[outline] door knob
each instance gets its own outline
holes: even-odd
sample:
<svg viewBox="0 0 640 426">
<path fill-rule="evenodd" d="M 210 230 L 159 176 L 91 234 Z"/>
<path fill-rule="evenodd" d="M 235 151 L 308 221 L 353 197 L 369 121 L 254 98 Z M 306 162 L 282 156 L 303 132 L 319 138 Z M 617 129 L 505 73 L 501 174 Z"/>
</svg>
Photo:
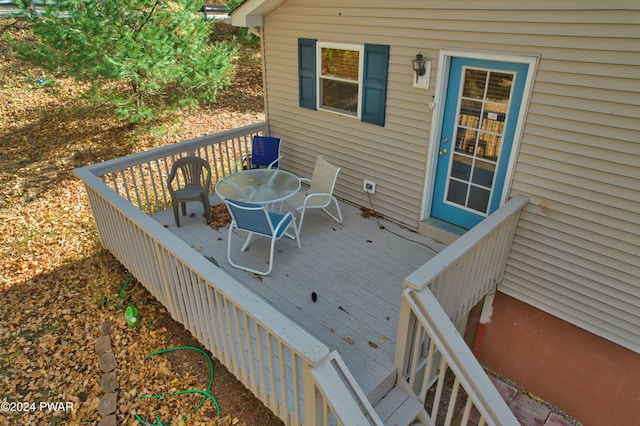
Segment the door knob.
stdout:
<svg viewBox="0 0 640 426">
<path fill-rule="evenodd" d="M 444 148 L 440 150 L 439 153 L 440 155 L 444 155 L 448 152 L 446 148 Z"/>
</svg>

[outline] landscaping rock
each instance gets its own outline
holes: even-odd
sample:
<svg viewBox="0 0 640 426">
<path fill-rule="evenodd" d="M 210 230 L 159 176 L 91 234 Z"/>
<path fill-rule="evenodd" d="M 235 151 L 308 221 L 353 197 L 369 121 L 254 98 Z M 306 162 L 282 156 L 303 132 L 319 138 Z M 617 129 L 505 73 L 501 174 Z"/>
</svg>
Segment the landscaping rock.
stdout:
<svg viewBox="0 0 640 426">
<path fill-rule="evenodd" d="M 100 401 L 98 410 L 100 414 L 103 418 L 111 414 L 115 413 L 117 406 L 117 393 L 111 392 L 112 393 L 105 394 Z"/>
<path fill-rule="evenodd" d="M 111 339 L 109 335 L 101 335 L 96 341 L 95 345 L 95 349 L 98 354 L 102 354 L 106 352 L 111 350 L 112 346 Z"/>
<path fill-rule="evenodd" d="M 111 320 L 107 319 L 103 321 L 103 322 L 101 325 L 101 331 L 103 335 L 109 335 L 111 331 L 111 327 L 112 325 Z"/>
<path fill-rule="evenodd" d="M 105 394 L 113 392 L 118 389 L 118 384 L 116 371 L 112 371 L 103 375 L 100 381 L 101 387 Z"/>
<path fill-rule="evenodd" d="M 100 355 L 99 362 L 99 366 L 102 371 L 106 373 L 113 371 L 117 365 L 114 353 L 111 350 Z"/>
<path fill-rule="evenodd" d="M 115 414 L 112 414 L 102 418 L 98 424 L 98 426 L 116 426 L 117 424 L 117 420 Z"/>
</svg>

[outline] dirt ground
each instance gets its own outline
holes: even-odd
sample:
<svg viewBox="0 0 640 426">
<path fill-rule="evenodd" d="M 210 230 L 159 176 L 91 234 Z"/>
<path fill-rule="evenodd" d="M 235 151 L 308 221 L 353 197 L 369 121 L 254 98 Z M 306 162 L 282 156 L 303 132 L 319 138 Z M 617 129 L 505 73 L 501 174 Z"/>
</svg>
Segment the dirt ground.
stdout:
<svg viewBox="0 0 640 426">
<path fill-rule="evenodd" d="M 22 64 L 0 40 L 0 272 L 0 402 L 21 403 L 23 410 L 0 411 L 0 424 L 49 425 L 97 424 L 100 419 L 98 408 L 102 392 L 95 343 L 104 320 L 112 321 L 111 339 L 117 362 L 118 383 L 118 424 L 142 424 L 138 418 L 166 424 L 211 424 L 218 414 L 214 403 L 208 398 L 195 413 L 201 394 L 166 395 L 184 390 L 205 389 L 211 376 L 207 358 L 198 350 L 186 349 L 149 356 L 159 350 L 185 346 L 203 348 L 100 244 L 84 188 L 72 172 L 73 168 L 264 120 L 260 60 L 257 50 L 242 49 L 233 86 L 219 95 L 218 103 L 164 117 L 151 124 L 132 126 L 114 118 L 108 106 L 88 104 L 82 96 L 87 86 Z M 283 424 L 214 358 L 213 381 L 210 393 L 220 406 L 219 424 L 262 425 Z M 23 22 L 0 18 L 0 38 L 6 33 L 23 36 L 28 30 Z M 128 327 L 123 316 L 127 305 L 134 305 L 141 311 L 141 324 L 135 328 Z M 39 403 L 72 403 L 73 410 L 40 410 Z M 221 24 L 215 37 L 228 37 L 234 30 Z"/>
</svg>

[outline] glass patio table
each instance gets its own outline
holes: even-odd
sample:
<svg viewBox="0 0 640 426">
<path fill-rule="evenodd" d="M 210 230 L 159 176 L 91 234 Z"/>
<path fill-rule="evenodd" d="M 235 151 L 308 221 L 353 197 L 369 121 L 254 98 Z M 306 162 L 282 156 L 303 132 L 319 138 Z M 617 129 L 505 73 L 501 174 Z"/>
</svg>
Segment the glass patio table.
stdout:
<svg viewBox="0 0 640 426">
<path fill-rule="evenodd" d="M 221 197 L 225 199 L 235 200 L 260 204 L 273 204 L 285 200 L 297 192 L 301 185 L 300 179 L 292 173 L 277 169 L 251 169 L 226 176 L 217 182 L 215 188 L 216 193 Z"/>
</svg>

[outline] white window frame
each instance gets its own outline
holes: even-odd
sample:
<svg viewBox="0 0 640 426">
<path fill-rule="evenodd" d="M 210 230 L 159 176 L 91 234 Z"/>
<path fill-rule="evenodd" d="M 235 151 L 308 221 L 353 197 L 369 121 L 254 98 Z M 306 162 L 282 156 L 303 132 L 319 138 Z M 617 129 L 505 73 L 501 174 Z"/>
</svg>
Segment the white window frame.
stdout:
<svg viewBox="0 0 640 426">
<path fill-rule="evenodd" d="M 355 118 L 361 120 L 362 102 L 363 91 L 362 88 L 363 84 L 364 52 L 364 45 L 344 44 L 338 43 L 316 42 L 316 106 L 318 110 L 325 111 L 343 116 Z M 351 83 L 354 81 L 340 78 L 322 77 L 322 48 L 341 50 L 351 50 L 359 52 L 358 77 L 357 86 L 358 84 L 358 103 L 355 115 L 348 112 L 322 106 L 322 101 L 321 80 L 324 79 Z"/>
</svg>

